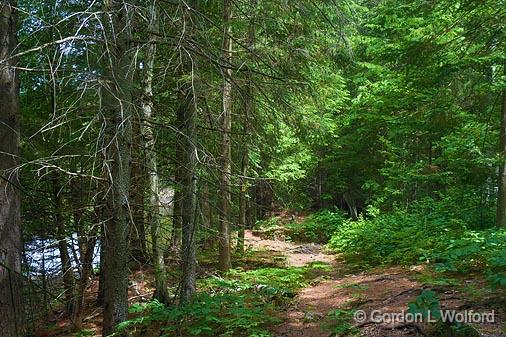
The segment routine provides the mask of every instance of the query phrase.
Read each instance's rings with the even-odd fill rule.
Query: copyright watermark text
[[[437,313],[430,312],[424,313],[413,313],[405,311],[397,312],[383,312],[379,310],[373,310],[369,312],[362,310],[358,310],[354,312],[353,318],[356,323],[364,323],[369,321],[377,323],[409,323],[436,322],[440,320],[444,322],[463,323],[463,324],[474,323],[495,323],[495,312],[478,312],[471,310],[460,311],[454,310],[441,310]]]

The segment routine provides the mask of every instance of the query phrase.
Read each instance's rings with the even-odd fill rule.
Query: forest
[[[298,337],[357,336],[506,337],[506,2],[502,0],[0,0],[0,337],[144,337],[201,336]]]

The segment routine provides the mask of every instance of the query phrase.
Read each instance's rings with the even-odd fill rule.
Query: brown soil
[[[322,253],[322,249],[321,245],[315,244],[303,244],[299,245],[284,241],[278,240],[264,239],[256,236],[248,229],[245,233],[245,239],[246,245],[258,250],[266,250],[286,256],[288,266],[300,267],[312,262],[323,262],[331,264],[336,260],[333,256]]]
[[[369,317],[373,311],[384,313],[400,313],[407,310],[407,304],[414,299],[424,290],[434,290],[439,298],[443,309],[453,309],[458,311],[469,310],[480,312],[489,312],[495,309],[495,323],[476,325],[482,336],[506,337],[501,331],[505,321],[505,294],[486,290],[485,282],[478,277],[459,278],[459,286],[437,286],[419,281],[432,275],[424,266],[414,266],[410,268],[392,267],[351,274],[350,268],[333,256],[324,253],[321,246],[313,244],[297,244],[276,240],[261,239],[248,230],[246,234],[246,242],[252,248],[265,250],[284,255],[288,266],[302,266],[308,263],[319,261],[331,264],[334,269],[327,275],[329,279],[302,290],[282,316],[283,322],[272,329],[276,337],[299,337],[344,336],[335,333],[333,329],[339,324],[343,324],[332,319],[328,314],[336,309],[347,310],[351,314],[358,310],[363,310]],[[368,319],[363,322],[356,322],[350,317],[349,321],[358,331],[356,335],[370,337],[427,336],[428,326],[417,324],[409,324],[398,321],[383,323],[375,323]]]
[[[357,310],[364,310],[369,317],[373,309],[383,313],[391,312],[398,313],[407,309],[407,303],[411,301],[425,289],[430,289],[436,291],[443,309],[472,310],[479,312],[489,312],[495,309],[495,323],[476,325],[483,337],[506,337],[504,330],[506,319],[506,293],[489,290],[481,276],[471,275],[455,277],[459,285],[455,286],[434,286],[434,274],[422,265],[409,268],[394,267],[358,272],[354,271],[336,256],[325,253],[319,244],[297,244],[280,240],[264,239],[247,230],[245,236],[247,246],[256,250],[254,260],[257,264],[247,263],[250,268],[278,265],[282,261],[288,266],[302,266],[314,262],[323,262],[332,265],[332,270],[318,279],[324,280],[300,291],[294,301],[280,314],[282,323],[272,328],[273,335],[277,337],[299,337],[346,336],[332,331],[336,326],[344,324],[328,316],[329,312],[337,310],[346,310],[351,313]],[[427,327],[415,324],[406,324],[398,321],[389,323],[375,323],[368,320],[358,323],[349,318],[348,321],[359,331],[355,336],[374,337],[429,336]],[[152,293],[152,272],[147,269],[131,273],[129,284],[129,303],[148,301]],[[92,331],[94,336],[101,336],[102,309],[95,307],[94,301],[98,290],[98,280],[93,280],[87,294],[87,306],[82,328]],[[74,336],[76,330],[69,321],[68,317],[55,313],[54,328],[37,331],[36,336],[45,337],[53,337]]]

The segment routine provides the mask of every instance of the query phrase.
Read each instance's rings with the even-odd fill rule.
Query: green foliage
[[[345,218],[342,212],[336,211],[324,210],[313,214],[308,217],[301,223],[293,222],[288,223],[286,226],[288,233],[288,235],[293,241],[326,243],[334,232],[344,223]]]
[[[493,288],[506,287],[506,249],[502,248],[495,251],[489,255],[488,264],[490,272],[487,280],[491,283]],[[506,240],[506,236],[504,231],[496,234],[502,234],[502,243],[504,248],[504,241]]]
[[[358,283],[346,283],[338,285],[337,284],[336,288],[342,288],[344,289],[349,288],[364,291],[362,290],[367,290],[369,287],[365,285]]]
[[[408,304],[408,312],[416,316],[421,315],[425,319],[437,319],[441,318],[441,309],[439,300],[436,295],[435,291],[429,291],[425,290],[413,301]]]
[[[279,217],[271,217],[269,218],[264,220],[260,220],[255,223],[255,228],[258,229],[266,230],[266,231],[278,229],[281,224],[280,220],[282,219]]]
[[[394,212],[381,214],[370,218],[361,217],[356,221],[348,220],[335,232],[328,245],[333,250],[344,255],[347,259],[367,265],[388,264],[415,264],[421,262],[429,262],[434,263],[437,271],[468,272],[472,270],[485,271],[490,274],[490,281],[497,286],[504,285],[504,268],[506,264],[506,229],[470,230],[464,220],[447,210],[443,212],[439,210],[441,206],[431,201],[425,200],[423,204],[419,204],[410,211],[399,209]]]
[[[339,336],[349,336],[358,334],[359,330],[353,324],[353,311],[347,310],[336,309],[329,312],[328,315],[328,321],[324,329],[332,333],[332,335]]]
[[[279,322],[276,314],[276,308],[291,300],[295,295],[295,291],[308,285],[318,272],[329,269],[327,264],[315,263],[304,267],[278,268],[262,268],[248,271],[233,269],[221,277],[214,276],[200,281],[199,286],[201,290],[191,302],[182,307],[172,306],[167,306],[155,301],[145,304],[133,304],[130,308],[130,312],[138,317],[120,324],[119,328],[140,335],[149,327],[159,324],[162,337],[175,336],[178,331],[184,335],[197,336],[270,336],[266,328],[271,324]]]
[[[191,302],[184,306],[167,306],[155,301],[142,306],[136,305],[132,312],[140,313],[139,317],[123,322],[118,327],[118,331],[127,330],[131,333],[142,336],[146,328],[156,324],[160,326],[160,336],[164,337],[180,335],[191,336],[270,336],[264,326],[278,321],[273,314],[273,307],[265,303],[260,296],[249,296],[245,294],[233,293],[223,293],[211,295],[201,292]]]
[[[83,329],[81,330],[80,330],[74,334],[74,337],[90,337],[94,336],[95,332],[93,330],[87,329]]]
[[[319,262],[315,262],[302,267],[272,268],[261,268],[253,270],[247,270],[233,269],[228,272],[222,277],[213,277],[203,280],[202,287],[213,292],[219,292],[225,289],[238,289],[245,291],[262,289],[268,292],[273,293],[285,294],[289,297],[293,297],[295,291],[308,285],[310,280],[314,279],[315,275],[322,271],[328,271],[330,265]]]
[[[185,12],[170,2],[155,2],[164,28],[158,37],[155,69],[165,76],[154,76],[152,87],[154,92],[153,117],[136,116],[132,121],[145,121],[152,125],[161,185],[170,185],[177,193],[184,191],[179,144],[196,144],[198,198],[212,211],[204,212],[202,231],[195,233],[196,242],[213,242],[215,216],[221,214],[219,192],[204,193],[204,189],[218,185],[216,164],[221,156],[222,87],[226,68],[232,70],[233,98],[231,189],[247,176],[247,200],[258,204],[257,214],[264,215],[272,205],[302,209],[338,206],[368,212],[352,222],[339,212],[326,210],[313,214],[301,223],[282,224],[279,217],[257,223],[268,235],[281,230],[293,240],[325,243],[349,260],[365,265],[433,263],[438,271],[455,272],[484,271],[493,287],[506,286],[506,229],[491,229],[495,215],[498,164],[504,159],[498,153],[501,100],[505,91],[505,13],[503,0],[462,1],[389,0],[377,1],[283,1],[257,1],[254,9],[249,1],[235,2],[232,29],[234,58],[227,66],[222,58],[222,4],[215,1],[199,1],[199,15],[193,21],[181,16]],[[108,176],[108,162],[102,162],[104,126],[103,95],[104,91],[102,25],[87,13],[101,13],[103,4],[69,1],[53,6],[48,2],[26,1],[20,3],[19,54],[21,123],[20,190],[25,194],[22,213],[24,239],[96,235],[96,224],[110,218],[103,206],[102,180]],[[202,292],[184,307],[166,307],[156,302],[131,308],[138,316],[122,326],[135,329],[157,322],[166,334],[213,335],[266,335],[265,327],[274,321],[272,311],[291,298],[323,265],[300,268],[266,268],[253,271],[233,270],[226,275],[201,281]],[[186,135],[176,116],[188,106],[181,89],[191,82],[194,95],[196,137],[190,142],[180,142]],[[58,190],[63,199],[62,215],[66,230],[58,234],[54,226],[57,209],[49,173],[58,168],[63,178]],[[132,68],[144,71],[146,47],[152,43],[138,43]],[[144,147],[140,131],[135,129],[132,163],[145,163],[144,155],[134,153]],[[131,14],[135,27],[147,28],[145,7],[140,3]],[[137,102],[144,85],[139,72],[126,87],[132,87]],[[151,29],[134,29],[133,41],[148,41]],[[191,74],[175,61],[182,55],[195,62]],[[348,333],[343,311],[333,313],[341,327],[334,333]],[[145,185],[132,179],[131,190],[143,196]],[[232,199],[230,224],[238,213],[237,198]],[[160,233],[166,234],[172,225],[164,219]],[[255,28],[254,46],[249,45],[250,26]],[[195,27],[187,31],[186,23],[195,21]],[[439,279],[433,283],[443,285],[451,281]],[[143,211],[142,201],[131,206]],[[431,296],[422,294],[420,306]],[[245,174],[239,167],[249,166]]]
[[[494,230],[483,231],[465,231],[460,238],[449,240],[445,251],[435,252],[432,255],[433,260],[437,262],[436,269],[442,271],[455,271],[466,272],[470,270],[474,267],[479,269],[488,268],[492,271],[504,270],[506,263],[506,230]]]
[[[445,277],[440,274],[437,274],[431,271],[424,271],[419,275],[417,276],[417,280],[421,282],[423,284],[433,286],[461,286],[461,282],[456,279],[452,278]]]
[[[479,337],[483,335],[472,326],[467,324],[459,323],[448,324],[447,322],[438,321],[429,331],[427,335],[431,337]]]
[[[437,246],[439,234],[445,235],[448,226],[442,226],[443,221],[431,221],[421,214],[400,210],[393,213],[381,214],[373,218],[360,217],[357,221],[348,220],[333,235],[328,247],[342,254],[349,259],[369,264],[386,264],[393,263],[408,264],[416,262]]]
[[[443,318],[441,315],[441,308],[440,301],[434,291],[430,291],[424,290],[416,299],[408,304],[408,312],[412,314],[416,317],[421,316],[425,320],[436,323],[431,327],[426,335],[434,337],[478,337],[482,335],[472,326],[459,322],[455,322],[445,321],[449,318]]]

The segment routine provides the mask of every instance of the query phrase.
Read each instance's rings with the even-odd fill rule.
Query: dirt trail
[[[323,262],[331,264],[335,263],[335,258],[330,255],[322,253],[322,247],[318,244],[294,244],[289,242],[277,240],[263,239],[252,234],[253,233],[248,229],[245,233],[245,240],[247,245],[257,249],[263,249],[282,254],[287,258],[287,266],[300,267],[312,262]]]
[[[349,317],[347,321],[359,329],[361,336],[372,337],[422,336],[426,335],[417,324],[411,324],[397,321],[386,323],[375,323],[370,320],[371,312],[376,311],[383,313],[399,313],[407,309],[407,303],[415,299],[423,289],[435,290],[440,298],[442,309],[454,309],[458,310],[471,309],[481,312],[491,311],[497,304],[504,303],[504,296],[495,294],[481,295],[481,299],[471,299],[469,293],[458,291],[464,288],[477,289],[486,288],[481,279],[462,280],[463,286],[455,287],[425,283],[421,281],[423,275],[427,275],[422,265],[409,268],[393,267],[352,274],[345,264],[336,260],[334,256],[323,253],[321,245],[311,244],[298,244],[277,240],[262,239],[246,231],[246,243],[253,248],[268,250],[285,256],[287,266],[302,266],[308,263],[319,261],[331,264],[333,268],[327,275],[328,279],[302,290],[283,315],[283,322],[274,328],[273,334],[278,337],[296,337],[345,336],[337,334],[335,328],[343,325],[343,321],[338,321],[329,316],[329,311],[346,310],[351,314],[360,309],[364,311],[369,319],[359,323]],[[504,312],[500,310],[496,315],[496,323],[478,325],[482,336],[506,337],[501,330],[501,324],[505,321]]]

